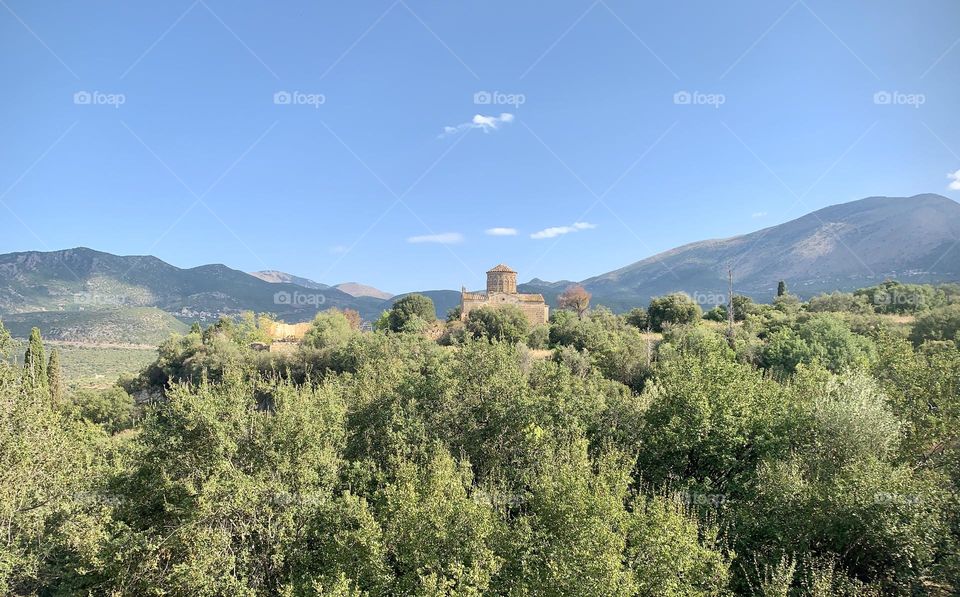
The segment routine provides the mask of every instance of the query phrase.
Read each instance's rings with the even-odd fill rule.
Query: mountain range
[[[779,280],[785,280],[793,293],[805,298],[823,292],[854,289],[893,279],[908,282],[960,281],[960,204],[936,193],[910,197],[873,197],[827,207],[785,223],[740,236],[696,242],[672,249],[613,271],[583,280],[581,284],[594,295],[594,300],[618,310],[646,303],[650,298],[676,291],[691,293],[728,293],[728,270],[732,270],[735,292],[768,302],[775,292]],[[569,284],[534,280],[524,286],[525,291],[554,296]]]
[[[650,298],[676,291],[705,294],[726,294],[729,270],[733,272],[735,291],[766,302],[774,295],[779,280],[785,280],[792,292],[803,297],[835,290],[847,290],[875,284],[889,278],[913,282],[946,282],[960,279],[960,204],[940,195],[929,194],[910,197],[873,197],[827,207],[785,223],[731,238],[702,241],[684,245],[580,282],[593,296],[593,303],[606,305],[618,311],[647,303]],[[119,256],[84,248],[47,252],[30,251],[0,255],[0,315],[19,336],[32,325],[41,325],[48,337],[76,340],[84,337],[84,330],[112,317],[91,317],[91,312],[107,312],[117,320],[130,319],[130,325],[114,326],[109,334],[89,330],[100,341],[130,341],[131,337],[153,339],[193,321],[208,322],[222,315],[245,311],[270,312],[289,322],[309,320],[321,308],[353,308],[369,321],[400,297],[354,282],[331,286],[279,271],[242,272],[217,263],[183,270],[152,256]],[[520,285],[520,291],[542,293],[550,303],[572,282],[535,280]],[[459,303],[459,291],[434,290],[422,292],[433,299],[440,315]],[[500,261],[492,254],[490,264]]]

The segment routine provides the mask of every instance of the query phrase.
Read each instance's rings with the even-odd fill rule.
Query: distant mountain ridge
[[[383,301],[368,297],[355,297],[331,287],[308,287],[288,282],[270,282],[220,264],[181,269],[150,256],[118,256],[86,248],[47,252],[23,252],[0,255],[0,314],[59,311],[93,311],[130,308],[153,307],[174,315],[184,321],[210,321],[222,314],[235,314],[245,310],[273,313],[291,322],[311,319],[318,309],[336,307],[356,309],[365,317],[374,317],[382,311]]]
[[[254,276],[264,281],[271,283],[288,283],[298,285],[307,288],[323,290],[331,287],[328,285],[316,282],[312,280],[275,270],[265,270],[263,271],[251,272],[250,275]]]
[[[849,290],[878,283],[888,278],[918,282],[957,281],[960,276],[960,204],[935,193],[909,197],[873,197],[827,207],[782,224],[735,237],[695,242],[653,256],[608,273],[586,279],[582,283],[599,302],[618,308],[645,303],[652,297],[675,291],[726,293],[728,267],[733,269],[735,291],[758,299],[770,300],[779,280],[785,280],[792,291],[805,297],[825,291]]]
[[[354,282],[348,282],[335,285],[335,288],[355,297],[372,297],[387,300],[394,296],[389,293],[370,286],[365,285]]]
[[[646,304],[650,298],[673,292],[726,294],[728,267],[733,269],[735,291],[765,301],[771,300],[779,280],[785,280],[791,291],[805,298],[818,293],[869,286],[890,278],[914,282],[952,282],[960,279],[960,204],[940,195],[927,194],[910,197],[874,197],[828,207],[782,224],[739,236],[690,243],[580,282],[593,294],[593,305],[605,305],[619,311]],[[273,313],[287,322],[308,321],[320,310],[332,307],[356,309],[366,320],[373,320],[399,298],[362,284],[346,283],[335,287],[274,270],[248,274],[217,263],[183,270],[152,256],[118,256],[86,248],[47,252],[30,251],[0,255],[0,316],[7,316],[19,331],[40,323],[53,324],[71,339],[81,335],[85,325],[104,325],[110,317],[91,317],[90,312],[124,311],[121,326],[111,332],[111,338],[129,332],[152,337],[180,329],[179,323],[212,321],[221,314],[236,314],[245,310]],[[518,286],[521,292],[541,293],[554,306],[557,295],[574,282],[534,280]],[[459,303],[459,291],[450,290],[423,291],[434,300],[440,318]]]

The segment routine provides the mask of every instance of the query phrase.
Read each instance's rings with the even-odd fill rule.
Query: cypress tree
[[[62,371],[60,361],[60,354],[58,349],[52,349],[47,367],[47,380],[50,393],[53,404],[58,404],[62,401],[63,393]]]
[[[10,352],[12,345],[12,339],[9,333],[3,324],[2,320],[0,320],[0,360],[5,360],[10,356]]]
[[[32,388],[47,388],[47,364],[45,352],[39,328],[35,327],[31,331],[29,342],[24,357],[24,369],[27,384]]]
[[[787,289],[785,281],[781,280],[778,284],[777,292],[777,296],[783,296],[787,293]]]

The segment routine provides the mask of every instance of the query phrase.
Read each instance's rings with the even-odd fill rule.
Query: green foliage
[[[24,355],[24,371],[26,383],[32,388],[48,391],[47,360],[44,347],[39,328],[34,327],[31,331],[27,348]]]
[[[526,341],[527,346],[532,349],[545,349],[549,347],[550,326],[547,324],[542,324],[532,327],[528,335]]]
[[[694,323],[702,317],[702,311],[699,305],[686,295],[680,292],[651,300],[647,311],[650,327],[657,332],[662,332],[665,325],[680,325]]]
[[[425,323],[436,321],[436,311],[433,301],[427,296],[414,293],[405,296],[396,301],[389,311],[385,329],[395,332],[421,332]]]
[[[513,304],[493,307],[484,307],[469,311],[466,322],[466,330],[475,337],[514,343],[525,341],[530,331],[529,321],[521,309]]]
[[[822,294],[811,298],[807,304],[807,310],[813,312],[843,312],[857,314],[866,314],[875,312],[874,307],[870,304],[867,296],[850,293],[834,292],[830,294]]]
[[[727,309],[721,305],[717,305],[702,315],[705,320],[720,323],[727,321]]]
[[[10,334],[4,325],[2,320],[0,320],[0,361],[4,361],[9,358],[12,350],[13,342]]]
[[[624,317],[626,323],[641,330],[646,330],[649,326],[649,320],[647,310],[641,307],[637,307],[630,310]]]
[[[0,593],[7,595],[45,594],[59,586],[65,594],[77,567],[88,565],[85,556],[96,552],[101,531],[100,519],[107,506],[97,498],[96,491],[109,474],[100,464],[96,451],[99,438],[83,423],[73,423],[55,410],[45,389],[36,387],[26,372],[19,377],[0,372],[0,519],[4,532],[0,545]]]
[[[255,313],[249,311],[244,311],[240,316],[233,329],[233,340],[241,345],[246,346],[252,343],[261,343],[268,344],[272,341],[266,327],[273,321],[268,317],[262,314],[259,318]]]
[[[643,472],[644,480],[657,486],[670,483],[677,484],[677,488],[699,495],[714,496],[731,499],[745,490],[760,458],[777,440],[776,414],[781,405],[779,388],[750,367],[737,363],[719,351],[700,353],[682,350],[676,356],[659,364],[654,380],[644,393],[649,406],[645,414],[643,444],[639,446],[638,469]]]
[[[797,410],[791,418],[790,451],[774,459],[769,454],[758,469],[758,479],[737,515],[740,541],[761,553],[825,554],[837,558],[840,566],[854,577],[883,585],[884,594],[910,594],[920,590],[924,577],[933,570],[935,553],[946,538],[944,519],[945,496],[937,488],[937,478],[895,463],[900,427],[875,384],[861,374],[833,378],[816,373],[798,380],[795,385]]]
[[[462,305],[458,305],[448,310],[445,321],[449,323],[460,320],[462,315]]]
[[[491,507],[472,497],[472,477],[468,465],[459,465],[442,450],[438,450],[420,467],[408,462],[400,463],[396,471],[396,479],[377,494],[378,512],[384,522],[383,541],[394,572],[390,591],[395,594],[480,594],[490,590],[493,579],[503,565],[503,559],[494,551],[506,528]]]
[[[733,299],[734,321],[743,321],[750,315],[756,311],[756,306],[751,298],[743,295],[735,295]],[[728,310],[726,305],[717,305],[704,315],[705,319],[718,322],[724,322],[728,321]]]
[[[762,351],[762,362],[765,367],[782,374],[788,374],[794,372],[801,363],[810,363],[813,359],[813,351],[794,329],[784,327],[769,335]]]
[[[107,433],[113,434],[133,427],[137,411],[134,400],[125,390],[117,386],[103,390],[87,389],[78,390],[71,396],[69,405],[76,413],[78,417],[102,426]]]
[[[336,309],[328,309],[317,314],[312,322],[311,326],[305,335],[302,343],[304,347],[316,349],[330,349],[343,346],[358,333],[351,324],[347,317],[340,311]]]
[[[287,384],[258,386],[230,379],[217,386],[177,387],[165,401],[149,410],[136,443],[136,461],[116,485],[123,505],[117,513],[126,530],[107,549],[114,552],[115,566],[129,573],[110,575],[116,589],[141,594],[161,586],[182,594],[248,594],[279,593],[313,581],[327,582],[346,570],[322,570],[329,565],[322,543],[309,549],[306,532],[346,506],[350,499],[335,490],[345,415],[343,401],[327,391],[295,388]],[[342,540],[353,547],[361,547],[367,540],[343,528]],[[360,561],[349,564],[356,567],[374,563]],[[299,543],[304,551],[290,549]]]
[[[636,498],[629,516],[627,536],[627,557],[636,579],[638,595],[723,595],[729,576],[729,556],[722,551],[716,528],[699,523],[680,500],[659,496]]]
[[[960,583],[960,349],[941,332],[906,339],[885,314],[851,313],[864,299],[832,296],[804,305],[784,293],[774,306],[747,303],[730,342],[722,325],[661,319],[662,340],[641,332],[655,317],[639,311],[623,317],[599,307],[583,314],[555,310],[548,326],[513,332],[515,312],[473,313],[473,330],[453,321],[440,343],[421,333],[360,333],[342,312],[320,313],[298,352],[257,352],[248,345],[266,325],[249,315],[164,341],[154,362],[128,388],[148,403],[139,405],[122,388],[70,391],[58,406],[31,379],[31,368],[0,366],[0,594],[342,595],[887,595],[954,594]],[[428,321],[413,312],[398,331],[421,329]],[[944,308],[938,306],[917,317],[920,326]],[[552,358],[528,348],[551,345]]]
[[[789,293],[782,295],[778,295],[774,300],[774,308],[778,311],[787,315],[792,316],[796,315],[802,305],[800,299],[796,296]]]
[[[879,285],[855,291],[854,296],[861,297],[879,313],[892,314],[900,314],[917,313],[946,304],[946,297],[943,291],[930,285],[906,284],[888,280]]]
[[[916,345],[928,340],[951,340],[960,344],[960,303],[934,309],[918,316],[911,333],[911,339]]]
[[[852,332],[847,324],[835,316],[823,314],[814,316],[799,325],[798,333],[811,351],[811,358],[821,363],[832,371],[837,372],[853,367],[867,366],[874,357],[874,348],[869,340]]]
[[[639,329],[626,323],[623,318],[618,317],[603,307],[595,309],[582,319],[568,311],[558,311],[551,316],[550,343],[556,346],[571,347],[584,354],[589,355],[590,363],[609,378],[619,381],[635,389],[641,388],[652,361],[652,347],[649,340],[643,338]],[[574,356],[567,351],[561,351],[558,355]]]
[[[875,349],[873,343],[868,339],[853,333],[848,324],[834,314],[820,313],[802,319],[792,327],[782,327],[771,333],[761,351],[763,366],[781,373],[793,373],[799,364],[819,363],[834,372],[838,372],[852,368],[867,367],[875,357]]]
[[[784,280],[780,280],[778,283],[776,296],[783,296],[787,294],[787,286]]]
[[[53,404],[58,404],[63,400],[64,392],[63,376],[60,360],[60,351],[54,347],[51,351],[47,366],[47,384]]]

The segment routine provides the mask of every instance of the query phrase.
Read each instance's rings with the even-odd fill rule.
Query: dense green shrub
[[[654,331],[662,332],[665,325],[678,325],[694,323],[702,317],[701,307],[686,295],[681,293],[677,293],[651,300],[647,312],[649,324]]]
[[[465,322],[466,330],[475,337],[514,343],[526,341],[530,328],[529,321],[520,308],[514,305],[505,305],[493,307],[484,307],[470,311]]]
[[[774,306],[750,304],[729,336],[724,325],[660,319],[661,336],[647,333],[642,310],[621,317],[600,306],[582,314],[555,311],[549,324],[529,331],[510,310],[482,312],[470,322],[430,325],[415,312],[397,329],[361,333],[342,312],[321,312],[299,350],[285,354],[258,351],[247,342],[263,328],[254,317],[226,320],[163,343],[153,364],[128,386],[151,401],[138,407],[124,390],[72,391],[57,404],[32,370],[0,360],[0,519],[0,594],[398,595],[403,594],[753,595],[912,595],[956,592],[960,577],[960,352],[951,336],[952,306],[929,308],[916,318],[913,341],[906,339],[907,317],[854,312],[864,299],[832,296],[803,305],[785,293]],[[0,327],[0,353],[12,350]]]

